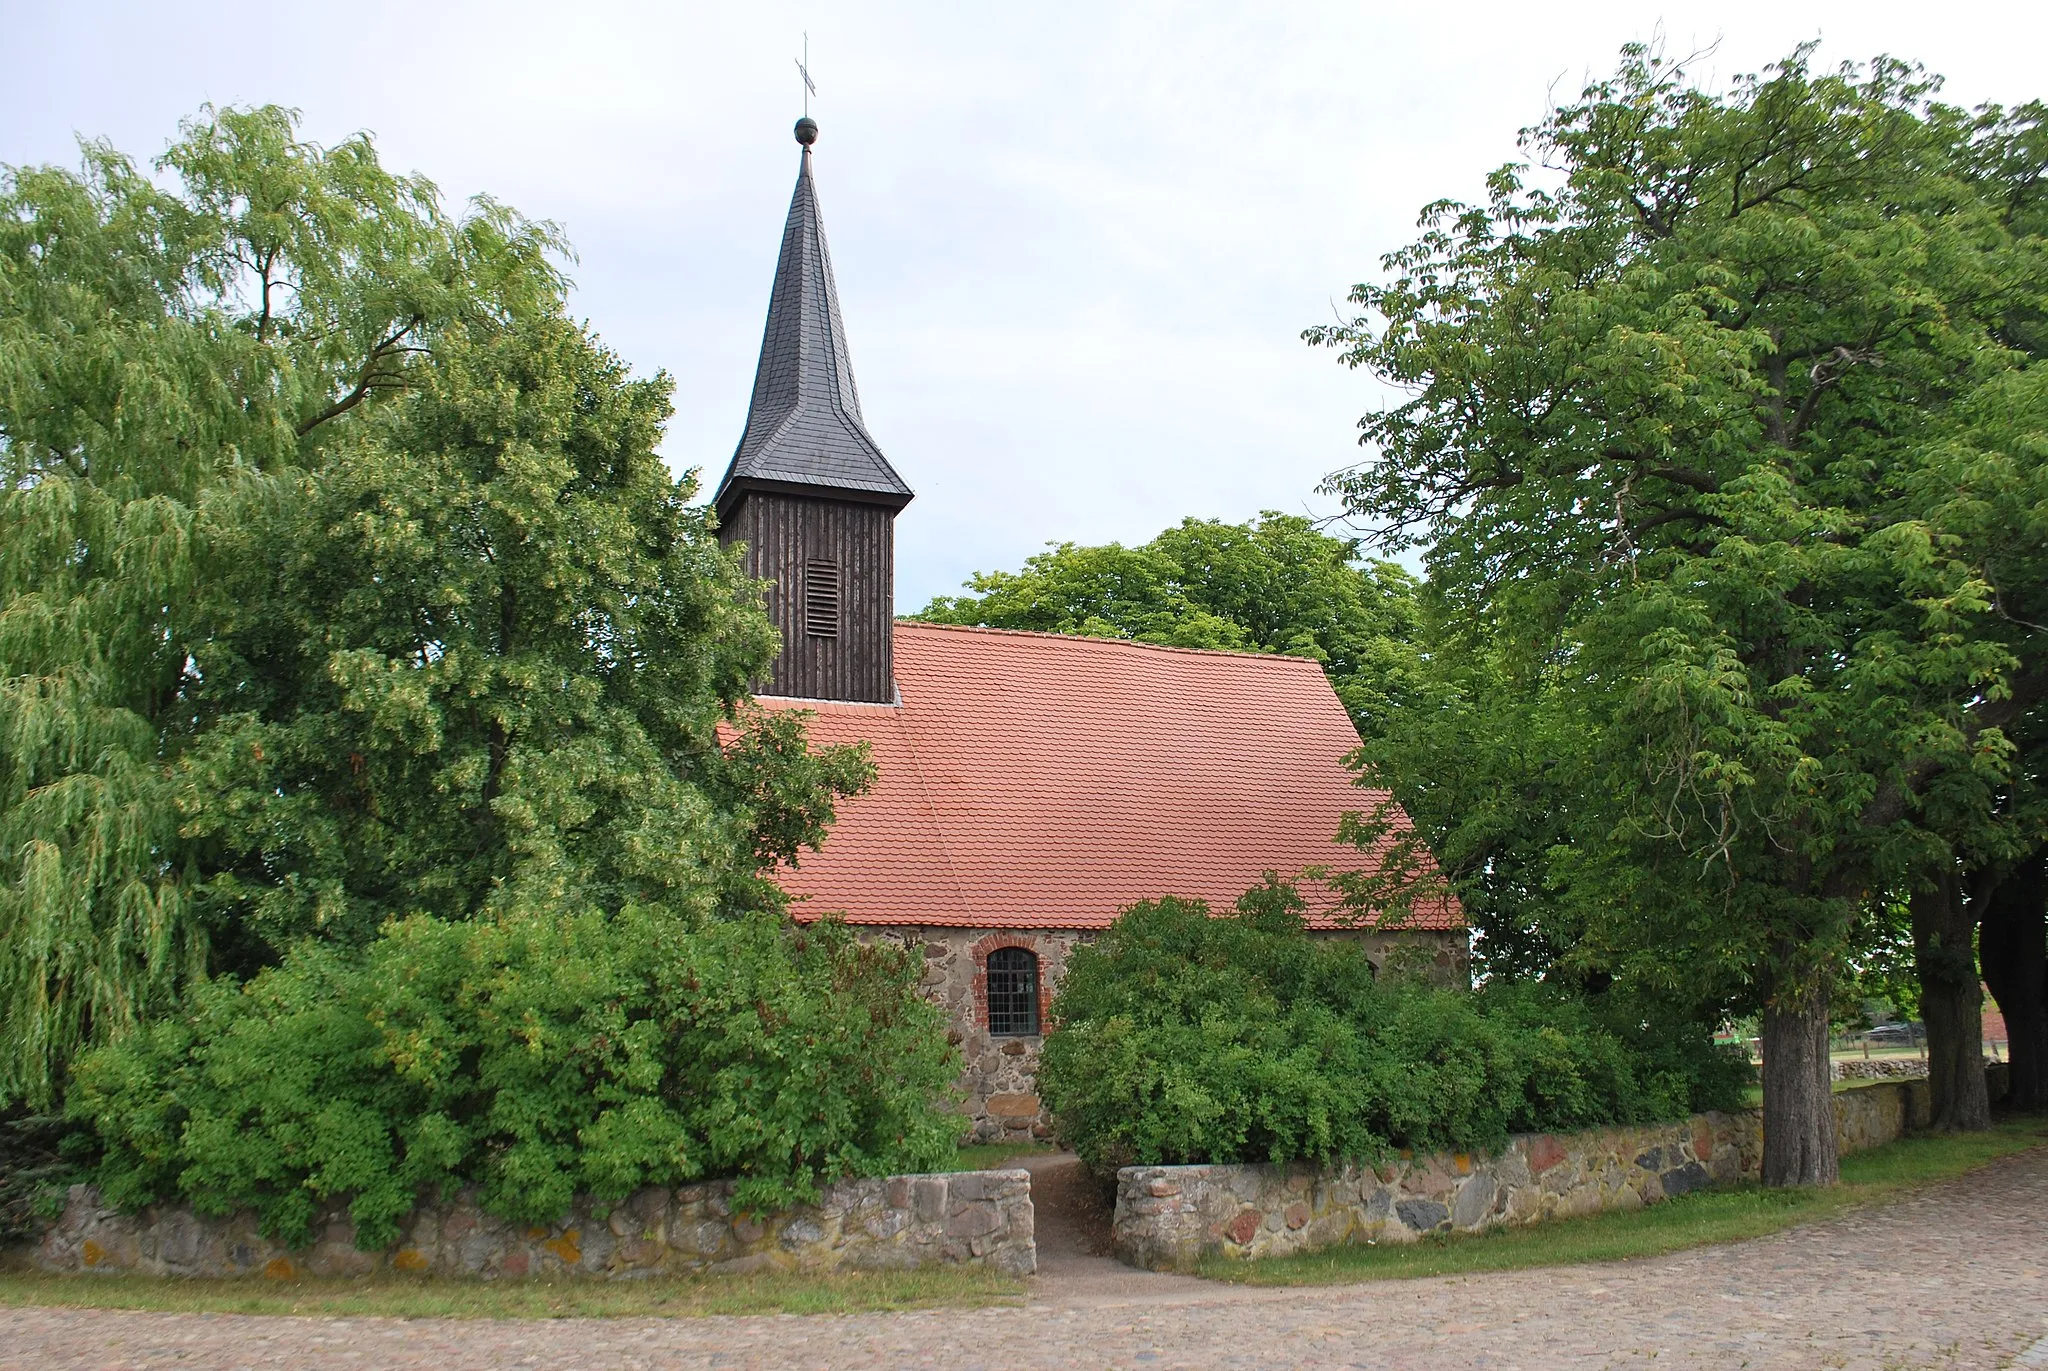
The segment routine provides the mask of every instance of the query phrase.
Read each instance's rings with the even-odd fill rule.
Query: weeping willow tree
[[[329,148],[302,141],[288,110],[204,110],[148,172],[104,144],[84,144],[79,169],[0,167],[0,1103],[50,1104],[71,1055],[161,1007],[206,966],[209,932],[195,908],[171,754],[194,692],[197,621],[214,580],[202,511],[246,482],[318,465],[331,446],[409,389],[452,329],[516,323],[560,310],[559,235],[484,199],[451,214],[430,182],[387,172],[363,135]]]

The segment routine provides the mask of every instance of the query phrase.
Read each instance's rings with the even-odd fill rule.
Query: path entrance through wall
[[[1213,1297],[1220,1287],[1188,1276],[1157,1273],[1125,1265],[1111,1255],[1112,1194],[1098,1185],[1074,1153],[1029,1154],[1014,1163],[1031,1172],[1037,1271],[1031,1283],[1030,1302],[1083,1306],[1182,1301]]]
[[[1038,1274],[1057,1274],[1080,1261],[1092,1263],[1110,1259],[1113,1197],[1102,1190],[1075,1153],[1031,1153],[1017,1159],[1015,1164],[1030,1172]]]

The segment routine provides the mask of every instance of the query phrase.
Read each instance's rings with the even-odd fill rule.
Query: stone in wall
[[[760,1216],[734,1211],[731,1181],[641,1191],[612,1207],[580,1200],[569,1215],[549,1226],[517,1225],[481,1211],[472,1192],[415,1210],[396,1245],[377,1253],[358,1250],[345,1206],[332,1206],[314,1226],[314,1242],[296,1251],[262,1235],[253,1211],[214,1218],[169,1205],[126,1216],[104,1204],[91,1186],[73,1186],[65,1211],[28,1254],[36,1268],[54,1272],[120,1272],[191,1277],[364,1275],[381,1270],[488,1279],[555,1275],[624,1279],[707,1273],[908,1269],[936,1265],[978,1266],[1020,1275],[1036,1270],[1036,1248],[1028,1172],[1003,1170],[846,1180],[825,1188],[818,1204]]]

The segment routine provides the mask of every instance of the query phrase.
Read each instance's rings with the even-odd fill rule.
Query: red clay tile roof
[[[1316,662],[1298,658],[1165,648],[1111,640],[898,622],[893,646],[901,706],[763,698],[765,707],[811,709],[814,745],[868,740],[879,778],[870,793],[844,802],[821,850],[776,873],[802,918],[837,910],[854,923],[1087,929],[1104,927],[1128,903],[1168,895],[1199,898],[1224,911],[1269,868],[1289,877],[1316,863],[1354,870],[1370,858],[1333,840],[1344,811],[1373,809],[1386,795],[1356,787],[1341,761],[1357,742],[1351,722]],[[1416,910],[1405,927],[1442,929],[1464,926],[1454,899]],[[1324,913],[1335,903],[1321,886],[1304,883],[1303,892]]]

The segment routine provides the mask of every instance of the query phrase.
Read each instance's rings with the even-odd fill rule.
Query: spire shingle
[[[812,172],[810,144],[806,142],[783,236],[746,428],[716,496],[717,509],[725,517],[748,487],[789,491],[795,486],[900,507],[914,495],[864,428]]]

